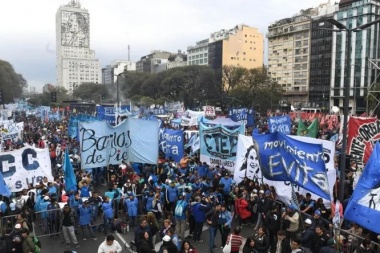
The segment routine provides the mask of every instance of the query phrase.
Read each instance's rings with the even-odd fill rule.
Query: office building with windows
[[[63,87],[70,92],[73,92],[76,87],[83,83],[101,83],[101,66],[99,61],[95,56],[95,51],[90,49],[90,16],[88,10],[82,8],[78,0],[71,0],[69,3],[59,8],[56,14],[56,61],[57,85]]]

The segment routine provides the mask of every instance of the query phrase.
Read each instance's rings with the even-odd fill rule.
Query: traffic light
[[[51,92],[51,101],[53,102],[57,102],[57,93],[55,92]]]
[[[0,91],[0,104],[3,104],[3,91]]]

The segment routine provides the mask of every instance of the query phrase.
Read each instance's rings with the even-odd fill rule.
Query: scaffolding
[[[372,115],[373,115],[378,107],[380,108],[380,96],[377,95],[380,94],[380,90],[379,88],[373,89],[376,85],[376,84],[380,83],[380,79],[378,83],[378,81],[380,74],[380,59],[369,59],[369,70],[375,70],[373,82],[367,87],[367,96],[366,107],[367,115],[371,116]],[[375,101],[375,106],[370,112],[369,104],[369,100],[373,98],[376,102]]]

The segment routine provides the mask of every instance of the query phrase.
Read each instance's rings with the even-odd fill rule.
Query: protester
[[[61,224],[62,228],[62,232],[64,237],[64,241],[66,242],[67,248],[71,248],[71,244],[70,239],[74,244],[77,249],[78,248],[80,247],[77,240],[75,233],[75,228],[74,228],[77,215],[77,214],[74,210],[70,208],[68,204],[65,204],[62,212],[62,216],[60,224]]]
[[[185,240],[182,242],[181,249],[179,252],[180,253],[198,253],[197,249],[192,245],[191,244],[189,240]]]
[[[110,253],[110,252],[114,253],[118,253],[122,252],[122,248],[119,243],[119,242],[115,240],[114,235],[110,234],[109,234],[103,242],[99,245],[98,249],[98,253]]]
[[[241,228],[242,227],[238,226],[234,228],[233,233],[228,236],[226,243],[231,244],[231,253],[239,253],[240,246],[242,245],[243,241],[243,239],[241,235],[240,236]]]
[[[36,247],[34,243],[33,236],[29,234],[29,230],[25,228],[22,228],[21,234],[23,239],[22,242],[22,247],[23,253],[26,253],[35,252],[36,248]]]
[[[142,253],[155,253],[154,246],[150,239],[150,237],[149,233],[145,231],[146,232],[141,233],[140,237],[139,248],[139,252]]]

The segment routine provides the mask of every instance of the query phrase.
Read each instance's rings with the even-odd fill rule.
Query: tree
[[[85,101],[93,101],[100,102],[102,98],[102,97],[109,98],[109,92],[106,86],[102,84],[90,83],[83,83],[76,88],[73,93],[73,96],[81,99]]]
[[[3,103],[8,103],[13,102],[14,97],[15,98],[20,98],[22,94],[23,90],[23,89],[27,87],[27,83],[26,81],[21,74],[16,73],[13,67],[10,63],[6,61],[0,60],[0,89],[2,90],[3,96]]]

